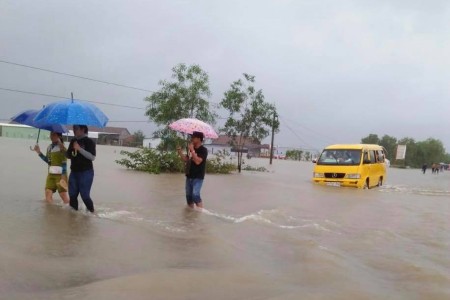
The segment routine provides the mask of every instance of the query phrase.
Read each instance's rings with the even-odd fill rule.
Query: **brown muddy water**
[[[55,195],[55,204],[44,204],[43,189],[47,167],[29,148],[31,140],[0,138],[0,289],[1,299],[299,299],[450,299],[450,171],[435,175],[412,169],[389,169],[384,187],[365,190],[317,186],[311,183],[312,163],[275,160],[271,167],[266,160],[251,159],[246,162],[254,166],[266,166],[271,172],[246,172],[229,175],[207,175],[202,193],[206,209],[202,212],[186,209],[184,199],[184,176],[180,174],[153,175],[127,170],[115,163],[115,159],[121,158],[119,147],[98,146],[92,195],[98,215],[72,211]]]

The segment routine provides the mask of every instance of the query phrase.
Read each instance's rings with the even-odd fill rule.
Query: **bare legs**
[[[53,191],[49,189],[45,189],[45,199],[48,204],[54,203],[53,202]],[[60,192],[59,194],[61,198],[65,205],[69,203],[69,199],[68,194],[67,192]]]

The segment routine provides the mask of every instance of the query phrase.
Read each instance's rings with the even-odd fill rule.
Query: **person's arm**
[[[95,155],[96,153],[95,143],[92,140],[88,139],[86,140],[85,149],[81,148],[78,151],[79,153],[89,160],[94,161],[96,157]]]
[[[188,156],[183,154],[182,151],[181,147],[177,147],[177,152],[180,157],[184,162],[188,161],[189,157],[188,159]]]
[[[205,159],[206,161],[207,154],[207,152],[206,148],[202,147],[198,154],[197,152],[196,154],[195,150],[191,152],[192,161],[197,165],[200,165]]]
[[[43,161],[48,164],[49,162],[48,157],[43,154],[40,149],[39,145],[35,145],[34,150]]]
[[[72,139],[69,144],[69,147],[68,147],[66,152],[65,153],[66,158],[71,159],[73,158],[72,152],[74,151],[73,147],[73,143],[75,139]]]

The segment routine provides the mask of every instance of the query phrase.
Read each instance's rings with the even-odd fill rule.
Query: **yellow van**
[[[313,182],[320,184],[334,186],[341,186],[363,188],[369,188],[382,185],[386,178],[385,150],[382,146],[371,144],[338,144],[332,145],[325,148],[315,163],[313,174]]]

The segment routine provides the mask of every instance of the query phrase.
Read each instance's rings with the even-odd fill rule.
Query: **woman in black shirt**
[[[93,161],[95,160],[96,152],[96,146],[93,140],[87,136],[88,130],[87,125],[74,125],[73,128],[75,138],[71,140],[68,149],[66,153],[66,157],[71,160],[71,172],[69,178],[69,190],[70,206],[76,210],[78,210],[78,195],[81,194],[81,197],[88,210],[93,213],[94,211],[94,205],[90,196],[90,192],[92,185],[94,176]]]

